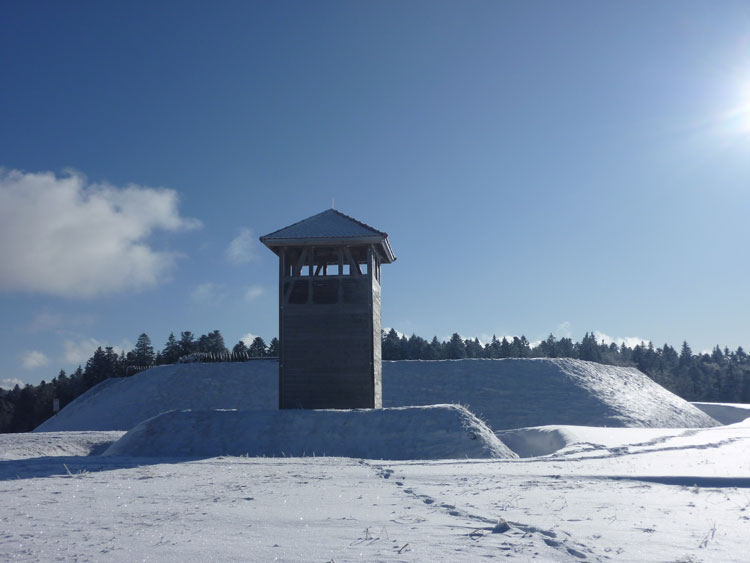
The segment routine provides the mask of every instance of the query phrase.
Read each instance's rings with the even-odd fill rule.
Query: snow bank
[[[497,432],[498,438],[521,458],[545,456],[565,450],[569,454],[586,449],[595,450],[620,449],[630,445],[636,445],[664,441],[683,434],[695,434],[697,430],[688,430],[677,428],[616,428],[606,427],[550,425],[546,426],[514,429]]]
[[[124,432],[118,431],[116,432],[56,432],[34,433],[0,434],[0,460],[15,460],[31,458],[59,456],[84,456],[100,454],[108,447],[122,436]]]
[[[743,421],[750,417],[750,404],[718,403],[694,402],[693,405],[710,416],[723,424],[731,424]]]
[[[494,430],[552,425],[612,426],[619,427],[704,427],[720,424],[708,415],[655,383],[637,369],[609,366],[569,359],[505,359],[501,360],[413,361],[383,362],[383,401],[385,407],[415,406],[452,403],[462,404],[482,419]],[[38,427],[36,431],[82,430],[127,430],[144,420],[170,410],[209,410],[213,409],[276,410],[278,405],[278,364],[270,360],[240,363],[188,364],[156,367],[128,378],[105,381],[64,408],[61,412]]]
[[[466,409],[455,405],[435,405],[431,406],[370,410],[328,410],[312,411],[302,410],[248,411],[225,410],[203,411],[171,411],[140,423],[107,449],[104,455],[112,456],[173,457],[212,457],[224,455],[273,456],[327,456],[398,460],[411,459],[517,458],[492,432],[489,428]]]
[[[522,458],[545,456],[556,452],[575,441],[575,437],[564,430],[568,427],[546,426],[534,428],[525,428],[498,432],[498,436],[506,446]]]

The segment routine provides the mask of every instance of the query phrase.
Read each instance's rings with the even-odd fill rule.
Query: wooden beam
[[[306,257],[308,252],[308,248],[306,246],[303,250],[294,268],[293,273],[293,277],[301,276],[301,270],[305,262]]]
[[[348,261],[350,265],[350,268],[352,275],[357,275],[362,276],[362,273],[359,267],[359,265],[353,257],[349,248],[350,247],[345,247],[344,250]]]

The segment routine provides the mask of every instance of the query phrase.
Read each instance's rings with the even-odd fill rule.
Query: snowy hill
[[[500,441],[487,426],[464,408],[454,405],[370,410],[333,410],[311,411],[304,410],[248,411],[224,410],[202,411],[171,411],[138,424],[104,453],[108,456],[183,457],[214,457],[224,455],[271,456],[331,456],[376,459],[453,459],[476,458],[513,458],[518,457]]]
[[[494,430],[549,425],[605,426],[610,427],[708,427],[720,424],[689,403],[658,385],[637,369],[611,366],[571,359],[525,359],[383,362],[383,406],[400,406],[406,401],[413,405],[450,402],[464,405],[483,420]]]
[[[178,364],[154,367],[128,378],[106,380],[77,398],[56,415],[39,426],[35,431],[46,432],[69,430],[127,430],[144,420],[170,410],[187,410],[234,409],[249,410],[276,409],[278,405],[278,364],[274,361],[253,361],[241,363]]]
[[[506,359],[502,360],[402,361],[383,363],[383,407],[414,406],[451,403],[464,405],[488,424],[493,430],[550,425],[638,427],[707,427],[719,424],[702,411],[656,384],[637,369],[609,366],[569,359]],[[213,409],[276,410],[278,403],[278,364],[270,361],[240,363],[184,364],[156,367],[129,378],[108,380],[84,394],[35,430],[46,432],[68,430],[128,430],[140,422],[170,410],[209,410]]]

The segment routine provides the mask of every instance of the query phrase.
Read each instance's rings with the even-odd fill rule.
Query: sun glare
[[[736,86],[733,98],[733,102],[717,120],[716,125],[718,127],[717,132],[727,139],[734,138],[735,142],[741,138],[750,138],[750,78],[744,80]]]
[[[740,103],[737,109],[737,125],[742,133],[750,134],[750,80],[747,80],[743,85],[741,89],[740,99]]]

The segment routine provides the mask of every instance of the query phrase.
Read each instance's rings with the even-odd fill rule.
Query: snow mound
[[[107,449],[104,456],[168,457],[265,456],[325,456],[399,460],[410,459],[511,458],[518,457],[500,441],[489,428],[465,408],[454,405],[434,405],[427,407],[414,407],[368,410],[291,410],[257,411],[220,410],[208,411],[171,411],[140,423]]]
[[[570,433],[565,431],[566,427],[552,426],[543,426],[545,427],[525,428],[498,432],[498,436],[508,448],[515,452],[519,457],[524,458],[544,456],[554,453],[574,442],[575,438]]]
[[[124,432],[56,432],[34,433],[0,434],[0,460],[15,460],[31,458],[59,456],[86,456],[99,454],[122,436]]]
[[[694,402],[693,405],[713,418],[725,425],[730,424],[738,423],[750,418],[750,404],[718,403]]]
[[[707,414],[658,385],[637,369],[610,366],[570,359],[526,359],[472,360],[406,361],[383,362],[383,401],[385,407],[419,406],[437,404],[463,404],[495,430],[553,425],[636,427],[706,427],[720,424]],[[61,412],[38,427],[35,431],[89,430],[129,430],[140,422],[170,410],[211,410],[215,409],[274,410],[278,408],[278,364],[274,361],[253,361],[241,363],[186,364],[156,367],[128,378],[107,380],[66,406]]]
[[[196,410],[229,409],[252,410],[273,409],[278,407],[278,363],[274,361],[252,361],[240,363],[188,363],[154,367],[127,378],[115,378],[106,380],[71,402],[57,414],[36,428],[34,432],[44,432],[78,430],[128,430],[140,422],[167,411],[192,409]]]
[[[717,426],[718,422],[689,403],[654,382],[637,369],[603,365],[591,362],[563,358],[559,359],[525,359],[383,362],[383,406],[398,406],[407,401],[414,406],[449,401],[465,405],[495,430],[552,425],[578,425],[582,426],[687,428]]]
[[[629,445],[640,445],[660,442],[683,434],[692,435],[703,430],[672,428],[623,428],[580,426],[551,425],[547,426],[506,430],[496,433],[502,442],[522,458],[536,457],[559,453],[563,450],[568,454],[572,454],[579,450],[590,450],[602,454],[602,450],[617,450]]]

